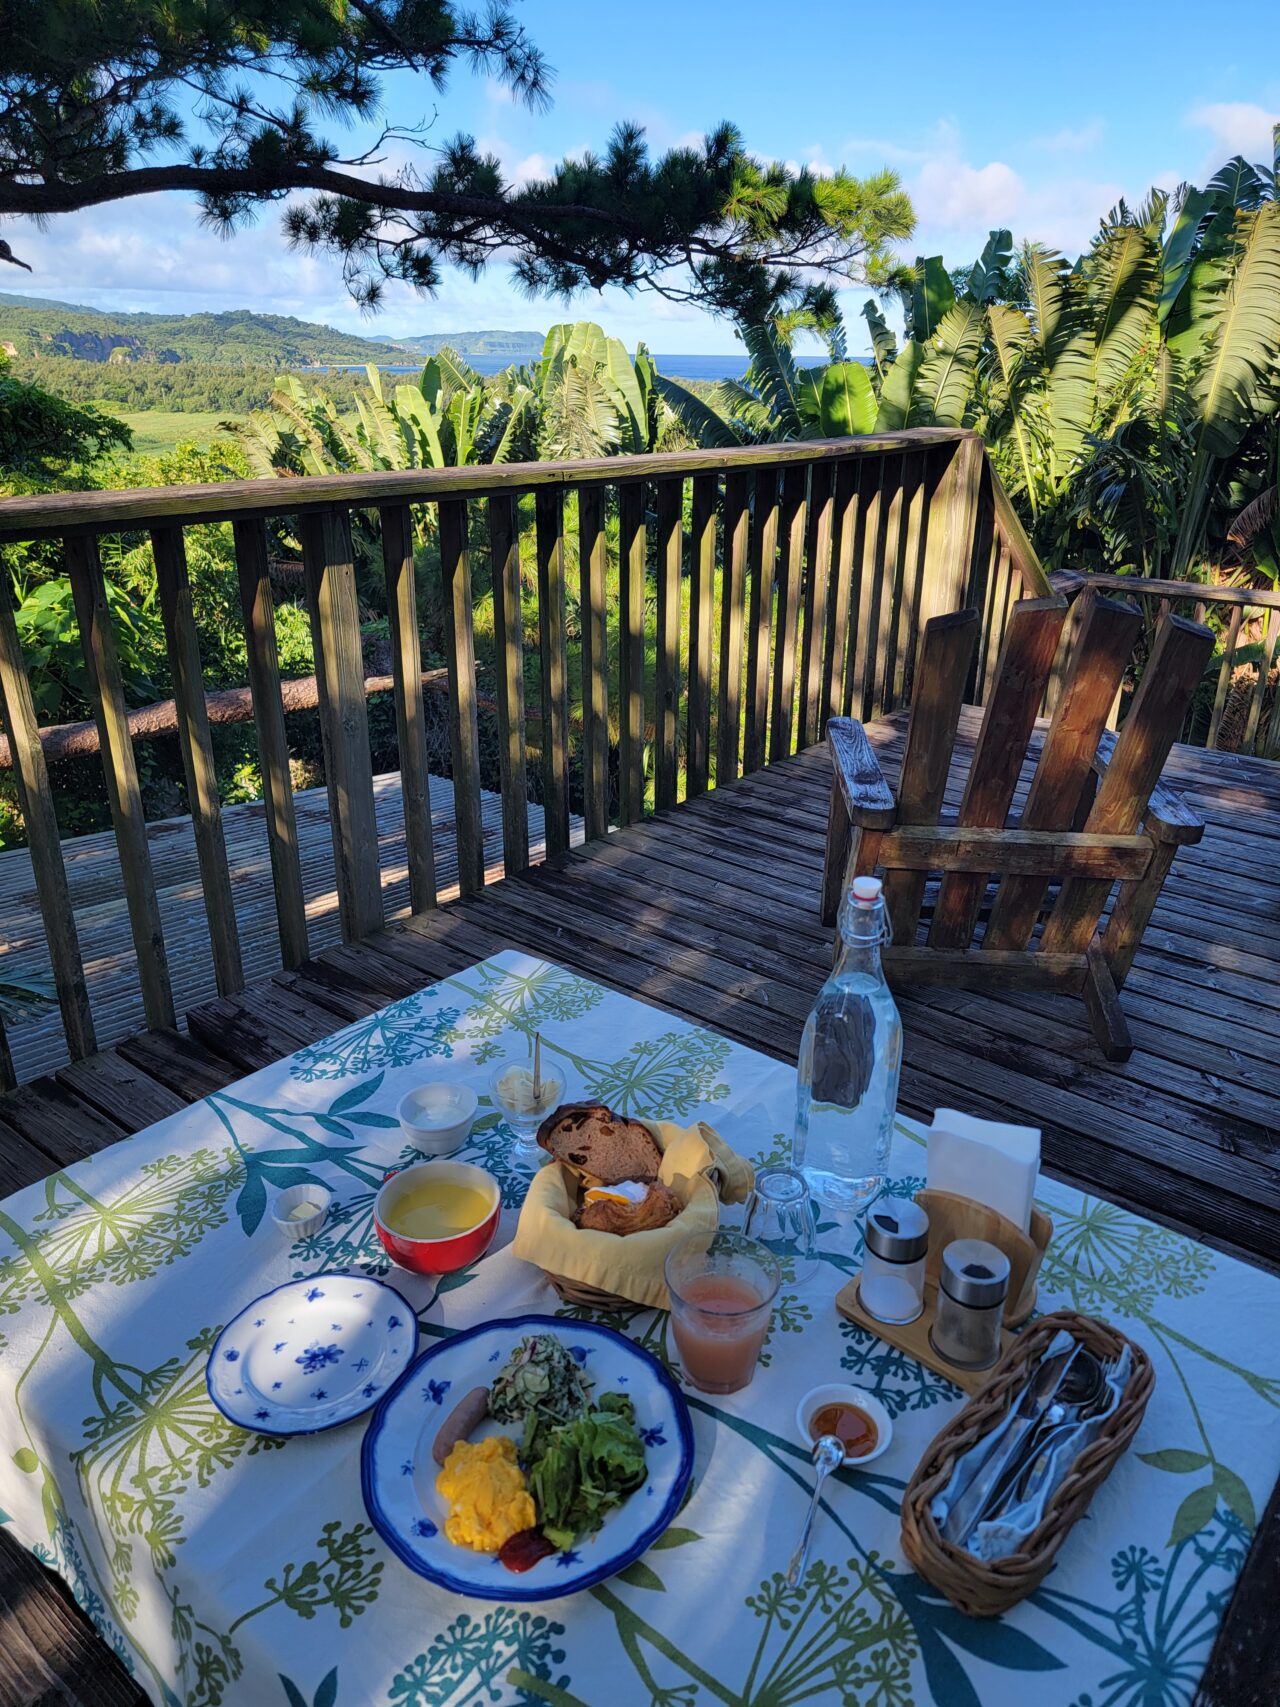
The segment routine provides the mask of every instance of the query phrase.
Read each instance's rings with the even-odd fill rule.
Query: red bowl
[[[485,1255],[496,1233],[501,1211],[501,1195],[497,1180],[483,1168],[465,1162],[438,1159],[412,1164],[385,1181],[374,1202],[374,1223],[379,1238],[394,1263],[413,1272],[438,1275],[462,1269]],[[408,1238],[388,1225],[388,1219],[394,1219],[395,1205],[406,1192],[428,1181],[449,1181],[483,1193],[488,1207],[482,1220],[471,1228],[443,1239]]]

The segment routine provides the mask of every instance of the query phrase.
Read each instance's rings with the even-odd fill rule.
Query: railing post
[[[677,479],[656,482],[656,629],[655,718],[655,809],[661,811],[675,806],[677,798],[677,740],[680,685],[679,678],[679,624],[683,539],[682,520],[683,480]]]
[[[225,843],[183,533],[180,526],[153,528],[152,545],[168,655],[173,679],[178,728],[217,987],[220,996],[232,995],[243,988],[244,980],[239,937]]]
[[[9,740],[20,806],[26,826],[34,879],[69,1052],[74,1060],[94,1053],[97,1045],[50,782],[14,616],[6,590],[0,592],[0,703]]]
[[[620,554],[619,628],[620,640],[620,820],[623,825],[639,822],[644,816],[643,746],[644,736],[644,611],[646,548],[643,484],[629,481],[619,486]]]
[[[599,487],[583,487],[578,494],[584,800],[585,838],[592,841],[608,834],[609,824],[606,554],[603,490]]]
[[[709,778],[711,698],[711,649],[716,549],[717,478],[714,474],[696,475],[692,481],[687,726],[686,755],[686,791],[689,798],[706,791]]]
[[[850,712],[845,690],[848,658],[855,643],[858,604],[854,582],[854,572],[864,514],[860,501],[860,490],[867,464],[850,460],[837,465],[833,511],[832,588],[824,647],[825,701],[822,716],[822,735],[830,718]]]
[[[739,753],[742,723],[743,626],[750,524],[750,476],[744,471],[732,471],[726,475],[724,505],[724,554],[721,596],[721,632],[716,740],[716,785],[734,781],[739,773]]]
[[[383,929],[384,921],[362,655],[349,514],[345,509],[303,515],[301,530],[305,576],[311,620],[340,919],[344,940],[357,940]]]
[[[798,630],[803,576],[807,507],[807,468],[789,465],[783,478],[779,533],[780,541],[779,565],[781,580],[777,594],[776,639],[771,699],[770,761],[790,755],[794,718]]]
[[[237,521],[232,526],[247,653],[247,671],[252,694],[279,939],[284,968],[293,968],[307,958],[309,951],[288,743],[281,693],[265,523],[257,519]]]
[[[746,709],[743,755],[743,772],[758,769],[765,761],[769,692],[770,659],[779,523],[778,477],[775,470],[756,470],[749,562]]]
[[[498,491],[487,500],[493,597],[499,734],[499,769],[503,830],[504,872],[512,876],[529,865],[527,760],[523,654],[523,629],[517,500],[513,495]]]
[[[798,746],[802,750],[819,738],[825,722],[822,700],[828,612],[832,602],[832,529],[836,464],[815,464],[811,471],[805,549],[806,562],[803,617]]]
[[[119,853],[146,1019],[149,1027],[172,1026],[176,1019],[137,770],[129,731],[117,651],[96,536],[69,536],[65,548],[95,718],[98,726],[105,778]]]
[[[468,519],[466,499],[441,500],[438,509],[450,707],[451,748],[460,894],[467,896],[484,888],[485,874],[480,789],[479,743],[470,562],[467,538]]]
[[[541,670],[542,756],[546,849],[548,857],[565,852],[569,846],[567,656],[566,634],[563,488],[539,486],[535,496],[535,514]]]
[[[921,626],[933,616],[963,608],[975,558],[978,506],[986,454],[982,439],[973,434],[951,447],[929,453],[929,463],[937,475],[928,498],[928,520],[920,614]]]
[[[418,913],[436,906],[436,884],[425,721],[422,696],[421,650],[417,614],[412,519],[408,505],[385,506],[379,511],[392,658],[392,665],[411,909]]]

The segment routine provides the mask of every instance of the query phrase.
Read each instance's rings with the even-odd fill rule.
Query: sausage
[[[443,1421],[436,1435],[432,1450],[433,1459],[438,1465],[443,1466],[453,1446],[462,1440],[468,1439],[473,1430],[483,1421],[488,1412],[489,1390],[488,1386],[479,1386],[466,1393],[455,1405]]]

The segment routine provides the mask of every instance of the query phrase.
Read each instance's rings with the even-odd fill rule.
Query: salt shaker
[[[929,1223],[926,1212],[912,1200],[890,1196],[877,1201],[867,1212],[864,1229],[865,1255],[859,1283],[859,1296],[862,1307],[874,1320],[900,1325],[914,1320],[922,1313],[924,1302],[925,1270]]]
[[[1010,1261],[997,1246],[981,1239],[956,1239],[942,1250],[934,1321],[930,1331],[930,1343],[939,1355],[958,1368],[977,1371],[996,1363],[1001,1350],[1001,1330],[1010,1277]]]

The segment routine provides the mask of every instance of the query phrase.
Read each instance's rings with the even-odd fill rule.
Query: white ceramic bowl
[[[312,1236],[320,1230],[327,1215],[332,1198],[331,1192],[321,1185],[304,1183],[283,1189],[275,1198],[271,1206],[271,1213],[278,1228],[295,1240]],[[299,1217],[295,1211],[308,1204],[313,1206],[313,1213]]]
[[[400,1128],[406,1140],[425,1156],[442,1157],[451,1155],[461,1148],[470,1133],[478,1107],[478,1095],[467,1085],[435,1080],[416,1088],[402,1098],[397,1111]]]
[[[892,1419],[883,1404],[869,1391],[852,1384],[834,1383],[816,1387],[804,1395],[797,1408],[796,1425],[801,1442],[811,1451],[815,1441],[810,1424],[814,1413],[825,1405],[841,1402],[856,1406],[872,1420],[877,1430],[877,1441],[872,1450],[857,1457],[845,1457],[844,1468],[861,1469],[882,1455],[891,1443],[893,1432]]]

